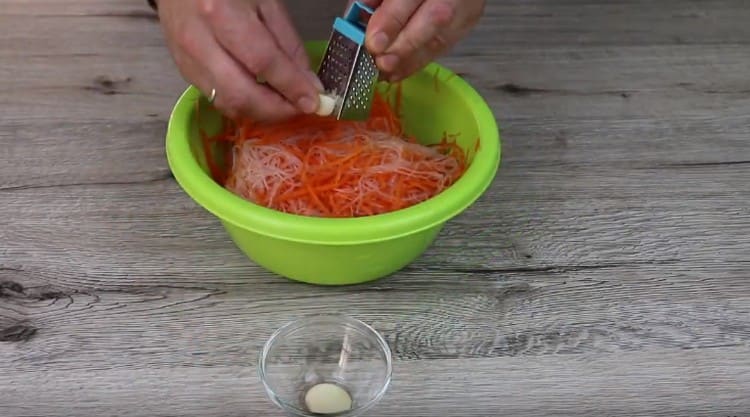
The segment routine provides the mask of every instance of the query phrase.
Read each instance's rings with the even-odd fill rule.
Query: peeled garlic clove
[[[336,102],[336,98],[333,96],[325,94],[319,94],[319,106],[316,114],[320,116],[328,116],[332,114],[335,108]]]
[[[312,387],[305,395],[305,402],[309,411],[316,414],[337,414],[351,409],[352,405],[352,400],[347,391],[337,385],[329,383],[322,383]]]

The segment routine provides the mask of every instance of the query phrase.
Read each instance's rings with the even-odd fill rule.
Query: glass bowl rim
[[[374,396],[363,404],[344,412],[327,415],[333,417],[342,417],[356,415],[369,409],[381,400],[389,388],[392,377],[392,353],[388,344],[381,334],[365,322],[352,317],[340,314],[316,314],[289,321],[274,332],[265,343],[259,357],[258,372],[261,382],[272,401],[284,409],[303,417],[320,417],[316,414],[312,414],[305,410],[288,403],[280,399],[267,380],[268,375],[266,361],[271,350],[283,336],[292,332],[309,326],[329,323],[338,325],[345,324],[350,325],[367,336],[374,338],[377,343],[379,351],[383,354],[385,361],[385,376],[382,381],[382,385]]]

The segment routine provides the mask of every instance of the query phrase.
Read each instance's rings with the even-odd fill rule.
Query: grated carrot
[[[405,134],[400,120],[401,102],[401,86],[399,82],[391,104],[380,94],[375,95],[370,118],[361,122],[336,120],[332,117],[301,115],[282,123],[264,124],[245,119],[235,121],[225,120],[225,128],[219,133],[210,137],[201,132],[212,177],[232,192],[254,203],[287,213],[323,217],[361,217],[391,212],[417,204],[435,196],[456,182],[467,169],[467,157],[462,148],[456,144],[456,134],[444,133],[438,144],[422,145],[413,137]],[[221,173],[212,157],[211,144],[230,145],[229,167]]]

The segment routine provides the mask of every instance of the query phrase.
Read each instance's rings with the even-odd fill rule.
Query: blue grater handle
[[[374,10],[358,1],[355,1],[349,9],[343,18],[336,18],[333,25],[334,29],[360,46],[364,44],[367,21],[374,12]]]
[[[355,1],[351,6],[345,15],[344,19],[350,22],[366,27],[366,20],[360,18],[365,16],[368,20],[373,13],[374,15],[374,10],[366,5],[359,1]]]

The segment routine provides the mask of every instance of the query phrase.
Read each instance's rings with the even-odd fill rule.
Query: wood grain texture
[[[750,80],[750,9],[744,0],[614,0],[490,0],[482,23],[467,40],[441,61],[467,78],[489,102],[503,130],[503,166],[495,183],[481,200],[447,226],[434,246],[418,261],[388,279],[355,287],[321,288],[285,281],[253,265],[231,244],[216,219],[195,205],[175,183],[165,162],[163,138],[170,108],[185,86],[168,56],[155,16],[142,0],[0,0],[0,245],[0,417],[197,416],[280,415],[264,397],[256,373],[258,349],[273,330],[290,319],[314,312],[345,312],[369,322],[386,337],[396,357],[393,387],[373,416],[750,416]],[[343,1],[289,2],[296,21],[307,38],[324,38]]]

